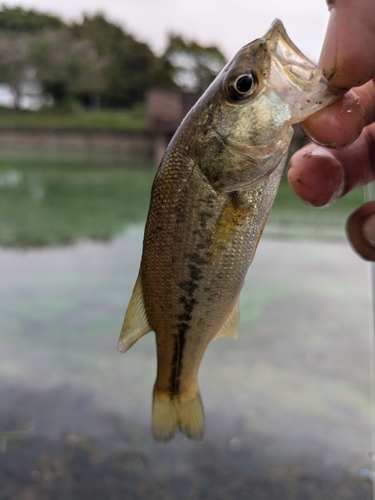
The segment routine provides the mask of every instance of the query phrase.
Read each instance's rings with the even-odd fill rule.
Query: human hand
[[[353,189],[375,180],[375,4],[373,0],[327,0],[330,11],[330,18],[320,58],[319,64],[330,83],[336,87],[347,89],[352,88],[330,106],[309,117],[302,125],[306,132],[319,144],[311,144],[298,151],[290,160],[288,175],[290,184],[298,196],[304,201],[316,207],[328,205]],[[365,259],[375,261],[375,202],[369,202],[357,209],[349,218],[347,224],[348,237],[355,250]]]

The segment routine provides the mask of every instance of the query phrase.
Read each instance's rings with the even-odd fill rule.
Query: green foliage
[[[26,10],[21,7],[8,7],[5,5],[0,5],[0,30],[8,30],[16,32],[34,32],[46,29],[55,29],[63,27],[65,24],[59,17],[48,14],[41,13],[34,10]]]
[[[0,80],[10,86],[18,105],[23,83],[32,79],[31,83],[41,85],[43,92],[52,95],[56,105],[66,107],[75,99],[90,108],[109,107],[131,107],[135,103],[144,101],[147,92],[150,88],[157,87],[171,90],[181,88],[185,90],[201,92],[206,88],[225,63],[224,57],[216,47],[204,47],[192,41],[186,41],[178,36],[171,36],[168,47],[164,55],[160,57],[154,54],[148,44],[138,41],[121,27],[109,21],[100,13],[90,16],[84,16],[82,22],[68,25],[57,17],[18,7],[12,8],[3,6],[0,11]],[[34,70],[35,76],[30,77]]]
[[[64,103],[70,96],[77,97],[83,92],[99,92],[106,86],[105,74],[106,62],[103,58],[99,58],[96,49],[90,41],[84,38],[77,38],[67,29],[44,31],[30,39],[29,52],[30,64],[37,70],[37,78],[46,92],[52,95],[56,104]]]
[[[0,31],[0,73],[2,83],[8,84],[15,98],[15,104],[18,109],[22,90],[22,86],[28,79],[28,71],[30,67],[29,47],[31,35],[23,33],[19,34],[12,32],[8,32]]]
[[[224,56],[217,47],[213,46],[203,47],[196,42],[183,39],[181,36],[173,35],[169,35],[169,43],[164,55],[174,69],[174,78],[177,84],[185,90],[197,92],[203,92],[217,75],[225,64],[226,61]]]
[[[171,88],[175,87],[172,77],[172,68],[168,61],[155,55],[147,44],[138,41],[131,35],[125,32],[121,27],[107,21],[102,14],[97,14],[91,17],[85,16],[81,24],[76,24],[72,27],[73,33],[80,37],[90,40],[94,45],[99,55],[107,60],[106,73],[108,77],[107,84],[101,93],[101,101],[104,106],[130,106],[145,99],[146,92],[153,86],[160,86],[166,88]]]

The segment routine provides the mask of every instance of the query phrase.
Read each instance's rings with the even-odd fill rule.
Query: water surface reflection
[[[368,303],[365,265],[344,245],[263,240],[241,296],[241,331],[238,339],[220,339],[209,346],[200,370],[200,383],[206,411],[207,431],[203,444],[191,443],[181,435],[167,445],[153,442],[150,431],[151,394],[156,369],[153,333],[144,337],[125,355],[116,351],[118,333],[137,273],[142,239],[142,227],[136,227],[107,243],[81,243],[67,247],[36,250],[0,250],[2,277],[0,288],[2,374],[0,388],[1,411],[0,422],[2,431],[35,429],[35,435],[24,440],[8,440],[4,456],[1,483],[6,485],[9,499],[27,490],[37,498],[163,498],[339,498],[371,498],[371,487],[358,476],[362,467],[369,467],[370,435],[370,404],[368,340]]]
[[[128,226],[135,223],[143,223],[146,217],[152,181],[155,171],[150,165],[132,164],[126,167],[122,164],[100,159],[94,162],[57,158],[53,161],[47,156],[26,156],[2,154],[0,158],[0,246],[15,247],[30,247],[67,244],[83,239],[108,240],[120,234]],[[303,204],[292,194],[285,177],[281,183],[265,232],[277,237],[304,237],[326,239],[342,239],[345,219],[361,202],[363,197],[360,190],[350,194],[328,209],[316,210]]]

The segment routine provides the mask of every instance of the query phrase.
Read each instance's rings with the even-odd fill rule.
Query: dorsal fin
[[[151,328],[148,322],[146,310],[145,310],[142,286],[141,279],[139,274],[133,290],[132,296],[126,313],[121,332],[118,344],[118,349],[122,352],[126,351],[140,338],[151,330]]]
[[[239,308],[237,303],[230,314],[228,318],[224,324],[214,338],[214,339],[222,337],[237,337],[238,330],[239,324]]]

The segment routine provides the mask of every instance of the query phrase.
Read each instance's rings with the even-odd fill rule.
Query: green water
[[[123,230],[129,224],[142,223],[146,218],[150,188],[154,173],[151,168],[117,166],[101,162],[89,163],[81,161],[52,161],[47,158],[33,158],[29,161],[25,158],[17,158],[0,159],[0,244],[4,246],[27,247],[64,244],[83,239],[108,240]]]
[[[120,233],[131,224],[144,223],[147,213],[150,189],[156,169],[151,165],[131,165],[116,164],[104,158],[94,161],[78,159],[52,159],[45,156],[14,154],[0,157],[0,245],[10,247],[32,247],[65,244],[84,239],[101,240],[108,240]],[[313,209],[300,202],[291,191],[286,180],[283,179],[269,219],[268,229],[269,233],[280,237],[292,234],[302,228],[306,236],[312,235],[323,236],[325,228],[335,227],[341,232],[346,218],[362,201],[362,192],[358,190],[341,200],[332,207],[322,210]]]

